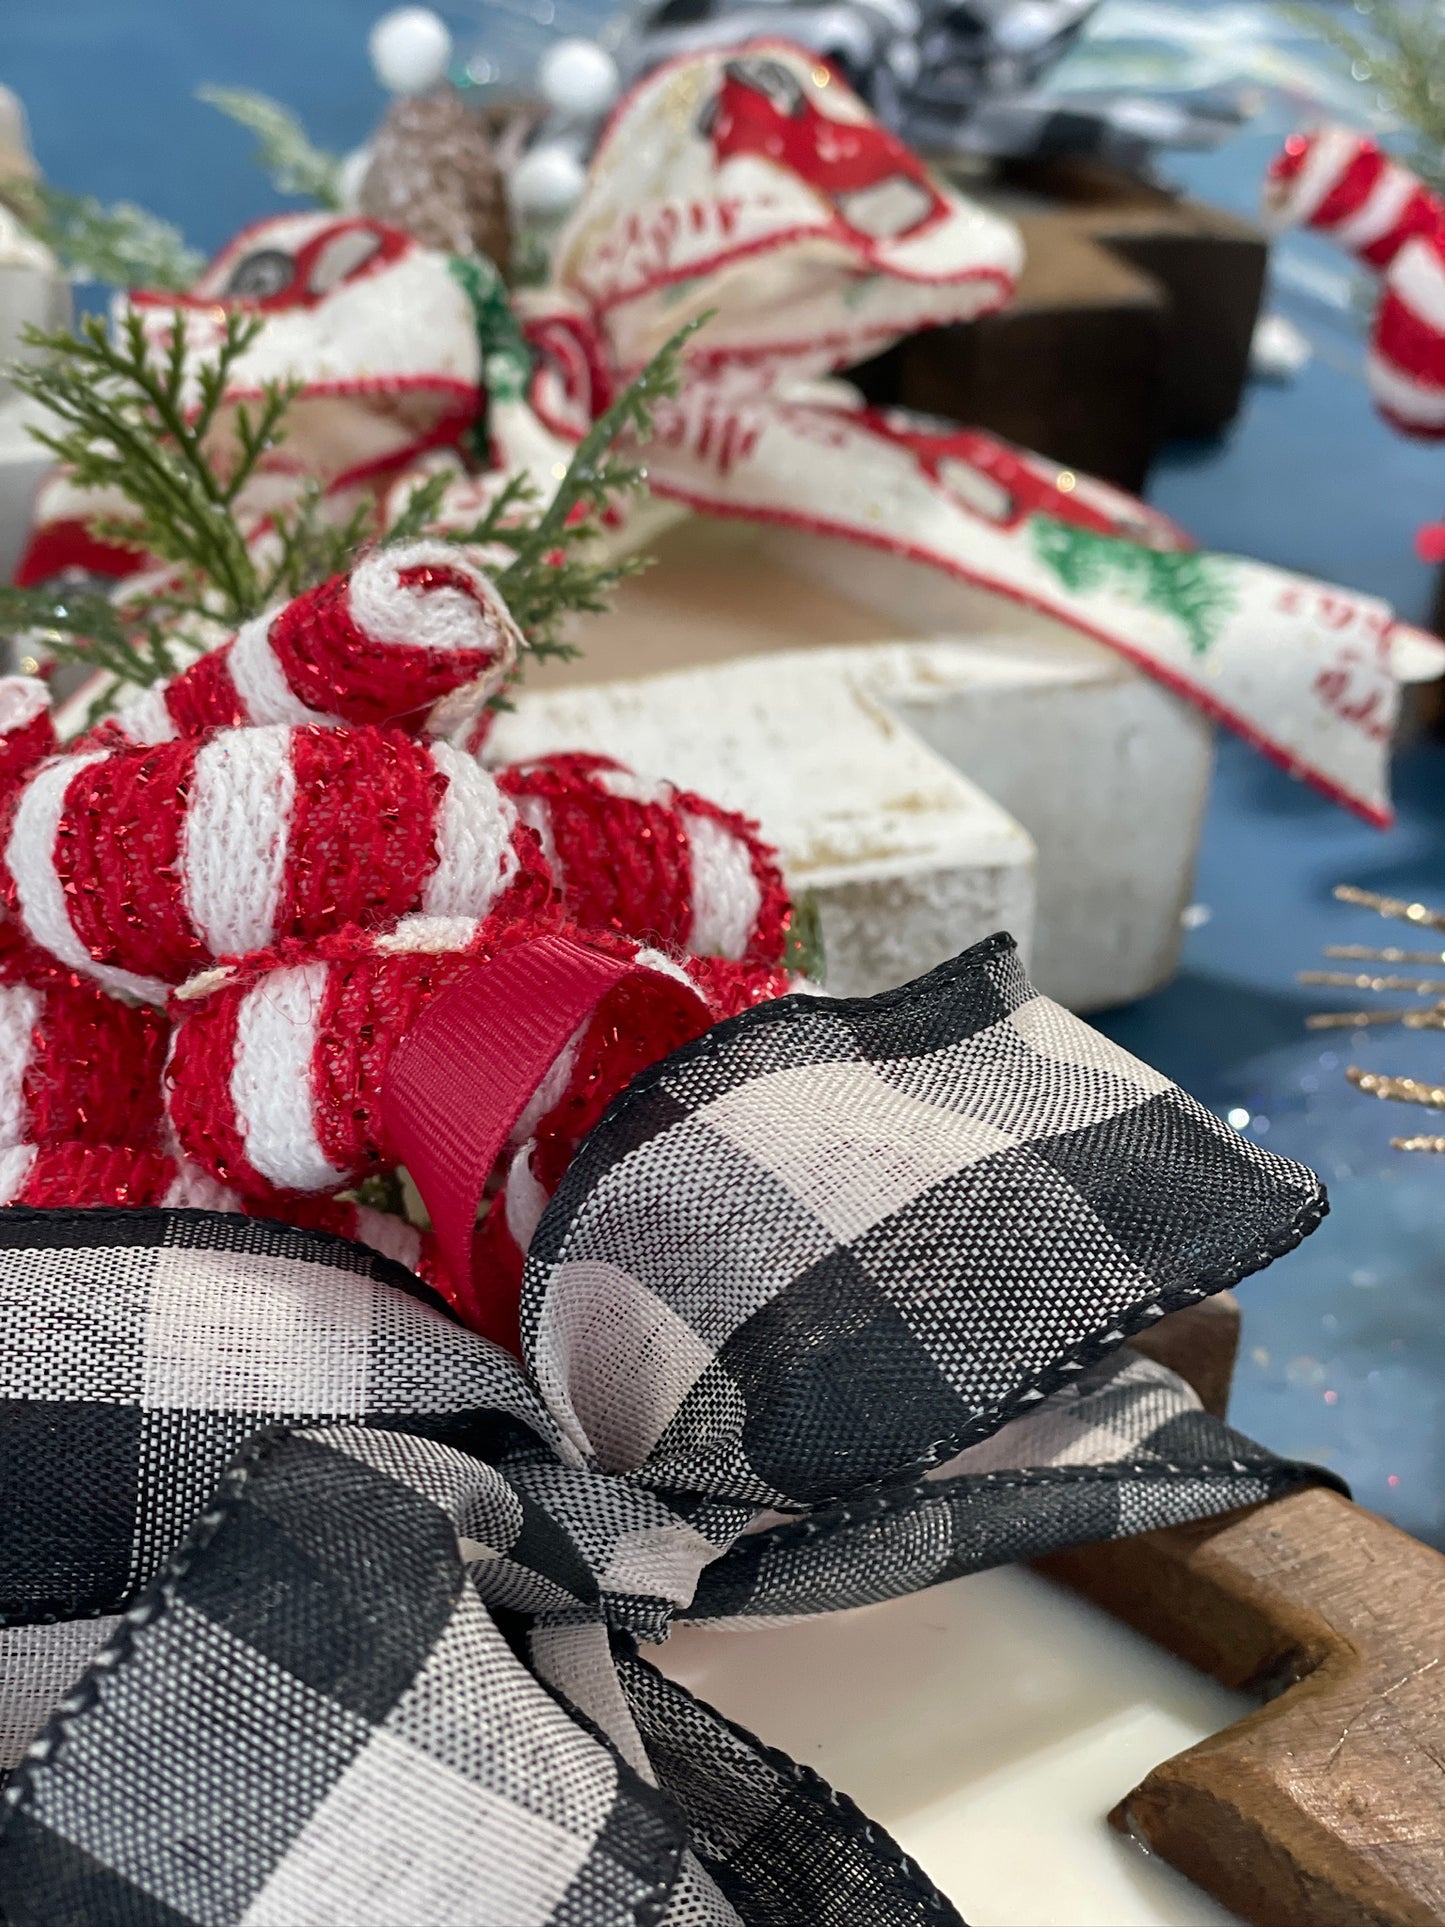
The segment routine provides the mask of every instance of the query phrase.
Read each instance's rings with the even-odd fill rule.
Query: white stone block
[[[881,618],[936,639],[931,646],[905,645],[877,658],[877,696],[946,760],[968,776],[1030,831],[1037,848],[1037,906],[1032,974],[1040,989],[1077,1011],[1107,1008],[1144,995],[1169,980],[1176,968],[1213,764],[1213,727],[1197,710],[1109,649],[1039,614],[968,589],[933,570],[842,544],[789,535],[767,537],[768,548],[784,565],[877,610]]]
[[[978,637],[967,642],[899,645],[875,650],[878,697],[944,759],[969,776],[1029,831],[1037,847],[1037,912],[1032,968],[1038,987],[1076,1010],[1096,1010],[1141,996],[1167,980],[1176,966],[1212,762],[1212,730],[1206,719],[1100,646],[1080,639],[1073,648],[1015,638]]]
[[[25,422],[38,420],[42,411],[17,393],[5,370],[25,356],[25,329],[57,330],[68,327],[73,309],[70,283],[57,267],[52,255],[0,207],[0,582],[8,583],[25,544],[35,492],[53,458],[26,433]],[[4,148],[6,130],[5,103],[0,99],[0,151]],[[23,121],[16,106],[15,139],[23,139]]]
[[[869,712],[928,747],[1028,831],[1037,849],[1037,899],[1031,962],[1039,987],[1073,1008],[1092,1010],[1132,1000],[1165,983],[1175,967],[1212,763],[1212,728],[1197,712],[1105,648],[1036,613],[968,589],[938,572],[865,548],[739,524],[690,520],[654,533],[655,568],[624,587],[612,612],[577,629],[584,659],[529,679],[541,691],[729,661],[756,684],[749,703],[759,715],[804,699],[802,683],[778,681],[775,662],[805,660],[799,646],[826,656]],[[695,705],[658,713],[648,747],[665,760],[672,743],[697,758],[713,722]],[[911,939],[883,932],[865,940],[904,959]],[[814,743],[822,726],[806,717],[796,733]],[[787,779],[773,769],[753,779],[778,789]],[[575,710],[571,727],[593,727]]]
[[[875,650],[845,648],[791,652],[645,678],[520,695],[516,709],[500,718],[489,747],[488,760],[509,761],[572,748],[608,754],[645,773],[668,778],[756,819],[781,852],[789,884],[817,898],[828,959],[830,991],[863,996],[911,979],[999,928],[1010,929],[1026,950],[1032,936],[1034,851],[1030,837],[1009,815],[899,723],[874,694]]]

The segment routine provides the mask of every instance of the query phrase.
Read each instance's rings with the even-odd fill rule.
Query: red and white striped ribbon
[[[349,570],[242,626],[236,634],[172,679],[153,686],[103,726],[104,738],[150,744],[234,724],[313,723],[393,724],[419,734],[449,735],[466,726],[511,677],[523,640],[491,578],[464,546],[431,539],[372,551]]]
[[[569,918],[583,929],[608,929],[671,949],[741,961],[776,963],[782,956],[791,905],[774,854],[751,821],[668,783],[641,778],[609,758],[566,753],[496,770],[497,780],[540,840]]]
[[[75,1141],[149,1144],[162,1119],[161,1080],[169,1028],[162,1014],[149,1007],[124,1004],[30,948],[11,924],[0,924],[0,1150]]]
[[[155,1002],[211,959],[263,949],[283,939],[315,936],[347,924],[381,925],[413,912],[449,917],[539,911],[551,898],[551,881],[537,839],[518,819],[515,807],[473,758],[444,742],[422,743],[392,729],[272,726],[223,730],[148,747],[96,748],[45,762],[24,781],[10,802],[1,866],[10,909],[30,939],[59,961],[115,992]]]
[[[483,920],[411,917],[383,933],[349,932],[206,973],[181,989],[173,1003],[176,1026],[167,1074],[169,1119],[179,1146],[203,1170],[248,1195],[331,1192],[400,1161],[384,1119],[383,1091],[391,1057],[433,999],[497,953],[543,933],[551,926],[506,916]],[[566,1044],[518,1123],[519,1138],[563,1106],[576,1123],[576,1141],[636,1072],[714,1021],[707,1001],[672,960],[622,939],[590,936],[578,940],[626,958],[635,967],[586,1033]],[[636,986],[654,976],[658,991],[650,998]]]
[[[264,1202],[250,1201],[174,1153],[158,1148],[137,1148],[128,1144],[71,1141],[49,1146],[24,1145],[0,1150],[0,1206],[63,1209],[159,1207],[270,1215],[273,1209]],[[339,1199],[288,1200],[287,1221],[305,1228],[328,1232],[372,1247],[429,1283],[439,1284],[441,1275],[434,1237],[396,1215]]]

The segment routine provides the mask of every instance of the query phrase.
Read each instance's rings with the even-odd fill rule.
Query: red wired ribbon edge
[[[495,1337],[511,1309],[487,1304],[473,1261],[473,1239],[485,1184],[516,1122],[566,1044],[614,986],[635,967],[627,960],[600,955],[560,936],[548,934],[501,953],[431,1003],[392,1058],[382,1095],[386,1127],[426,1206],[453,1286],[452,1301],[466,1323]]]

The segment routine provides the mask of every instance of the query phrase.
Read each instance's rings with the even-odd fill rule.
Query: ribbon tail
[[[344,1427],[256,1440],[151,1592],[131,1611],[11,1779],[0,1845],[0,1908],[13,1927],[87,1927],[96,1921],[296,1922],[335,1927],[359,1920],[434,1927],[461,1920],[630,1927],[663,1914],[678,1876],[685,1837],[673,1804],[558,1704],[511,1650],[475,1582],[479,1566],[500,1575],[517,1607],[566,1594],[522,1565],[527,1517],[500,1471],[434,1442]]]
[[[883,416],[721,379],[695,380],[663,421],[647,459],[653,491],[703,512],[747,519],[836,542],[813,566],[832,583],[897,612],[908,586],[879,559],[943,571],[960,587],[960,624],[998,622],[998,603],[1012,604],[1106,646],[1328,796],[1380,827],[1389,825],[1388,754],[1400,700],[1392,655],[1393,615],[1385,603],[1243,558],[1189,550],[1180,532],[1140,503],[966,430],[942,432],[906,417]],[[874,555],[851,559],[838,542]]]
[[[814,1615],[821,1600],[853,1607],[897,1598],[955,1578],[1077,1547],[1257,1505],[1314,1483],[1343,1488],[1331,1472],[1274,1455],[1200,1408],[1197,1394],[1170,1369],[1126,1347],[1091,1369],[1076,1384],[922,1478],[879,1491],[867,1506],[848,1503],[740,1536],[721,1558],[703,1569],[692,1601],[677,1614],[683,1620],[740,1627]]]
[[[964,1927],[963,1918],[920,1868],[881,1827],[810,1768],[760,1741],[651,1665],[634,1650],[615,1652],[616,1671],[661,1787],[681,1808],[703,1867],[743,1921],[786,1919],[800,1927],[867,1920],[871,1927]],[[739,1830],[737,1817],[750,1814],[751,1824]],[[786,1896],[786,1914],[779,1913],[779,1896]]]

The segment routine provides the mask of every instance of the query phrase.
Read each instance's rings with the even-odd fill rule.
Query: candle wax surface
[[[1252,1710],[1253,1702],[1215,1684],[1088,1604],[1020,1568],[961,1578],[900,1600],[750,1632],[683,1626],[652,1657],[662,1670],[759,1737],[812,1767],[880,1822],[948,1895],[972,1927],[1230,1927],[1233,1917],[1142,1847],[1108,1827],[1106,1815],[1155,1765]]]

